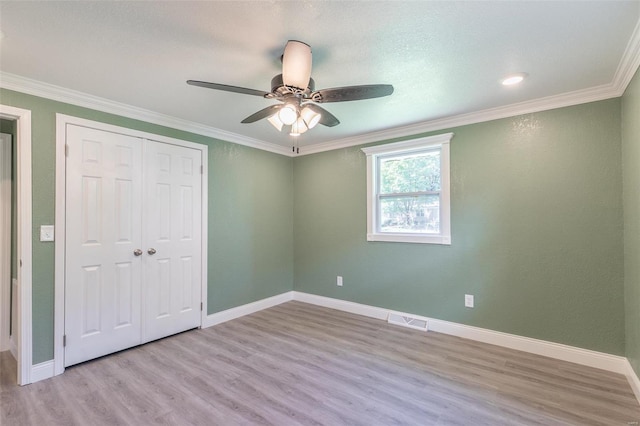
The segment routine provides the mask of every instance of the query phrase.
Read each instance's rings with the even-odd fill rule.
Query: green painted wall
[[[624,350],[623,251],[621,144],[621,99],[615,99],[439,131],[456,133],[451,143],[452,246],[366,241],[366,176],[365,155],[355,147],[294,158],[294,283],[295,290],[362,303],[623,356]],[[464,293],[475,294],[475,309],[463,307]],[[335,285],[337,275],[344,276],[344,288]]]
[[[0,88],[0,104],[32,110],[33,247],[33,363],[39,363],[53,358],[54,252],[54,244],[38,241],[40,225],[54,223],[55,147],[55,114],[60,113],[208,145],[209,186],[208,273],[208,312],[212,313],[291,290],[293,285],[293,275],[292,160],[287,157],[194,134],[6,90]]]
[[[626,356],[637,374],[640,375],[640,73],[636,72],[635,76],[622,97],[622,141],[624,208],[624,265],[626,332]]]
[[[209,145],[209,255],[208,312],[213,313],[293,289],[620,355],[625,354],[622,176],[622,120],[625,128],[625,161],[635,166],[625,168],[624,179],[636,185],[625,189],[625,203],[636,202],[637,212],[626,211],[625,223],[631,230],[640,217],[640,183],[636,165],[640,155],[637,123],[639,86],[637,76],[622,100],[615,99],[451,129],[455,134],[452,143],[452,246],[366,242],[366,204],[365,157],[358,147],[290,158],[181,131],[1,89],[0,103],[31,110],[33,123],[33,258],[34,364],[53,357],[53,244],[37,241],[39,225],[54,223],[55,112]],[[627,237],[627,304],[627,355],[638,363],[640,338],[636,338],[640,292],[640,271],[628,259],[637,259],[640,242]],[[463,307],[463,294],[475,294],[476,309]],[[335,286],[335,275],[343,275],[346,284],[341,289]]]

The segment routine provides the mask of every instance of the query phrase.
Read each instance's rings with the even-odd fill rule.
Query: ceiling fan
[[[298,136],[318,124],[330,127],[337,126],[341,122],[328,111],[316,104],[361,100],[387,96],[393,93],[393,85],[384,84],[362,85],[315,90],[315,81],[311,78],[312,56],[311,47],[305,43],[291,39],[286,45],[281,59],[283,70],[271,80],[271,92],[202,81],[188,80],[186,84],[207,88],[262,97],[279,101],[280,103],[267,107],[245,118],[241,123],[252,123],[265,118],[280,131],[286,126],[290,126],[289,133],[293,136]]]

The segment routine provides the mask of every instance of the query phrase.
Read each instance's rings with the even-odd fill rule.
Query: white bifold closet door
[[[65,275],[65,367],[196,327],[200,325],[201,279],[201,152],[193,149],[79,126],[67,125]]]
[[[201,281],[200,275],[201,267],[201,151],[162,143],[145,142],[145,188],[143,212],[144,250],[143,274],[145,285],[144,304],[143,341],[149,341],[180,332],[200,325]]]

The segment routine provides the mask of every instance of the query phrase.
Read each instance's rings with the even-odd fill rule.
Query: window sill
[[[428,244],[451,245],[451,236],[435,235],[420,235],[412,234],[390,233],[367,233],[367,241],[392,242],[417,243]]]

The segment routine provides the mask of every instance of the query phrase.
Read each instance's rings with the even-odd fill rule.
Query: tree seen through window
[[[413,154],[400,155],[379,158],[379,184],[380,232],[440,233],[440,193],[441,187],[440,150],[431,150]]]

